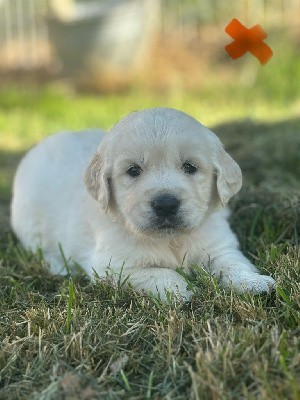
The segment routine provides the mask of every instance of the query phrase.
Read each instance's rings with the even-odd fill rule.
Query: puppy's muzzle
[[[180,205],[180,200],[174,196],[167,194],[162,195],[158,196],[152,200],[151,205],[152,208],[157,217],[163,218],[167,218],[176,216],[177,213]]]

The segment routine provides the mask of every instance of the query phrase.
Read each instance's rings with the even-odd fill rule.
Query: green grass
[[[268,78],[267,69],[259,71],[256,86],[250,89],[236,84],[210,83],[189,93],[177,90],[159,95],[136,88],[122,94],[103,96],[76,95],[59,86],[50,86],[36,89],[6,87],[0,93],[0,399],[79,400],[92,399],[300,399],[300,309],[299,250],[300,218],[299,187],[300,165],[300,119],[298,111],[299,98],[293,88],[286,89],[287,72],[293,71],[294,64],[281,62]],[[19,159],[26,150],[45,135],[64,129],[83,129],[87,127],[109,127],[121,116],[133,110],[156,105],[170,106],[185,110],[214,129],[220,136],[229,151],[240,164],[244,174],[243,189],[231,205],[234,212],[230,222],[238,234],[243,252],[265,273],[274,276],[278,286],[276,291],[267,295],[240,295],[224,291],[212,278],[202,271],[192,279],[196,289],[190,304],[172,302],[167,305],[120,285],[115,288],[108,282],[98,279],[93,284],[83,274],[65,278],[50,275],[41,254],[31,254],[23,250],[9,229],[9,206],[13,175]],[[271,83],[281,80],[279,89]],[[284,71],[285,76],[280,78],[280,71]]]

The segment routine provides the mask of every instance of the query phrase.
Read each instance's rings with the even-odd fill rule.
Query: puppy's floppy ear
[[[105,161],[105,154],[104,149],[99,148],[96,152],[91,159],[87,168],[86,169],[84,177],[84,181],[87,188],[92,197],[96,199],[100,204],[102,208],[106,210],[108,207],[110,195],[109,184],[109,171]]]
[[[229,155],[224,149],[220,142],[220,144],[214,162],[214,166],[216,174],[216,183],[218,196],[222,205],[224,206],[228,203],[229,199],[239,191],[242,185],[242,174],[239,166]]]

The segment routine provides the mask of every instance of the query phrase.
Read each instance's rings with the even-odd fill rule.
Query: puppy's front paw
[[[221,281],[224,286],[233,288],[235,290],[240,293],[250,292],[256,294],[264,292],[268,292],[273,289],[275,285],[275,281],[272,277],[265,275],[260,275],[259,273],[250,271],[236,271],[235,274],[231,274],[225,275],[225,274],[221,277]]]
[[[142,274],[131,275],[130,280],[136,289],[145,291],[146,292],[151,292],[155,297],[159,297],[163,301],[168,301],[168,293],[175,296],[181,300],[186,301],[190,300],[193,293],[187,288],[188,282],[179,274],[175,271],[170,269],[162,268],[149,268],[151,269],[144,270]]]
[[[164,301],[167,301],[168,296],[168,292],[172,295],[174,295],[179,299],[183,301],[189,301],[192,296],[193,292],[187,289],[188,284],[186,280],[182,277],[179,274],[179,278],[171,282],[167,282],[166,284],[161,285],[157,285],[156,288],[157,293],[159,293],[159,297]]]

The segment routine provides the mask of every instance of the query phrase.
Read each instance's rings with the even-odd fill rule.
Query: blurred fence
[[[223,24],[223,28],[233,17],[240,18],[246,25],[260,23],[265,25],[277,23],[286,24],[293,22],[300,24],[300,0],[176,0],[161,0],[161,33],[166,35],[175,30],[184,40],[184,32],[187,28],[197,34],[204,24]],[[48,11],[49,0],[0,0],[0,69],[31,69],[49,65],[52,61],[52,54],[45,17]],[[62,4],[66,0],[61,0]]]
[[[44,17],[47,11],[47,0],[0,0],[0,67],[17,68],[33,68],[50,63],[50,49],[48,43],[48,37],[47,28]]]

